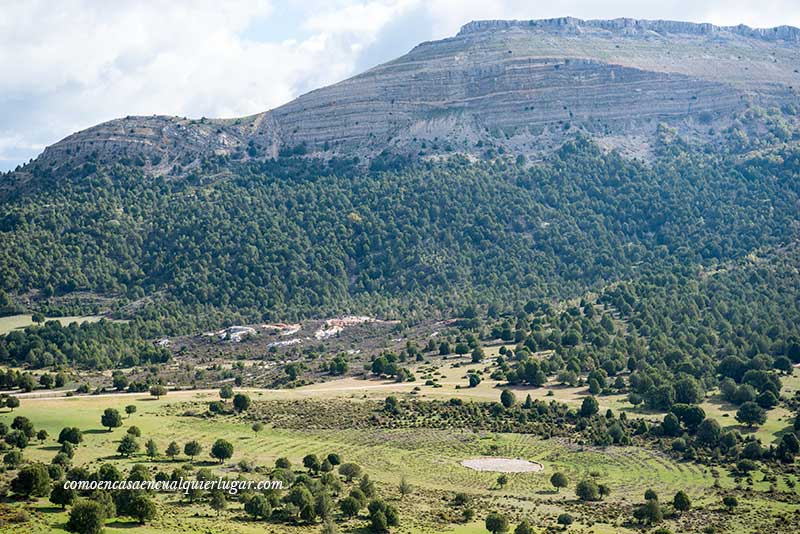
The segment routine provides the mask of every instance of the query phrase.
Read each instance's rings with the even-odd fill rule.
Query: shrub
[[[583,501],[596,501],[600,500],[600,492],[599,487],[593,480],[582,480],[576,486],[576,496]]]
[[[122,425],[122,418],[118,410],[111,408],[106,408],[101,418],[101,424],[108,429],[109,433],[113,428],[116,428]]]
[[[49,494],[50,488],[50,478],[47,468],[42,464],[38,463],[25,466],[18,473],[16,477],[11,482],[11,488],[14,493],[21,495],[27,498],[34,497],[42,497]]]
[[[488,531],[494,534],[496,534],[508,532],[509,528],[509,523],[506,517],[496,512],[492,512],[487,515],[485,522],[485,526]]]
[[[80,534],[98,534],[102,531],[106,517],[106,512],[100,504],[91,500],[83,500],[75,504],[70,512],[68,521],[66,527],[68,531]]]
[[[557,492],[560,492],[560,489],[568,486],[569,481],[565,474],[560,472],[556,472],[551,476],[550,481],[551,485],[556,488]]]
[[[339,473],[346,478],[347,482],[350,482],[361,474],[361,467],[354,463],[344,463],[339,466]]]
[[[673,505],[676,510],[680,512],[688,511],[691,507],[691,503],[690,499],[686,493],[681,490],[676,493],[673,500]]]
[[[223,439],[217,439],[212,446],[210,454],[212,457],[218,460],[221,465],[224,461],[232,457],[234,450],[233,444]]]
[[[574,521],[573,516],[568,513],[563,513],[559,515],[557,519],[557,523],[566,527],[567,526],[571,525]]]
[[[246,513],[256,519],[260,518],[262,519],[266,519],[270,517],[272,513],[272,508],[266,496],[259,494],[253,496],[245,502],[244,508]]]

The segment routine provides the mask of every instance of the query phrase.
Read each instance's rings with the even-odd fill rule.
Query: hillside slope
[[[470,23],[454,38],[420,45],[405,56],[333,86],[314,91],[270,112],[229,120],[134,117],[112,121],[73,135],[49,148],[33,163],[0,179],[0,286],[15,306],[71,315],[112,309],[122,316],[154,318],[177,332],[234,320],[291,319],[346,311],[407,318],[453,312],[470,305],[512,308],[531,299],[570,298],[619,280],[634,280],[643,274],[709,268],[761,248],[797,241],[800,158],[796,74],[798,29],[758,30],[665,22],[556,20],[531,22],[497,21]],[[638,160],[608,147],[621,146],[649,156]]]
[[[406,155],[423,156],[459,152],[483,157],[506,151],[536,155],[552,150],[577,130],[586,132],[605,146],[616,147],[635,155],[646,155],[658,124],[667,123],[683,134],[705,142],[733,123],[732,116],[752,106],[796,106],[800,98],[800,29],[784,26],[765,30],[678,22],[623,19],[597,21],[563,18],[533,21],[479,21],[466,24],[455,37],[421,44],[401,57],[339,83],[310,92],[274,110],[243,118],[194,120],[160,116],[117,119],[79,132],[47,148],[32,167],[5,180],[6,189],[35,175],[88,163],[87,174],[98,164],[122,162],[141,166],[147,175],[187,173],[205,157],[224,156],[239,159],[267,159],[292,154],[370,158],[386,150]]]
[[[472,162],[462,158],[440,163],[415,164],[383,172],[363,172],[348,164],[331,165],[301,158],[286,158],[270,163],[208,164],[188,180],[143,180],[140,168],[119,166],[97,177],[65,183],[45,194],[0,204],[0,289],[46,306],[57,306],[61,299],[88,292],[109,296],[128,314],[183,317],[182,329],[194,322],[207,325],[233,317],[282,320],[328,313],[355,312],[409,317],[412,313],[452,312],[467,304],[511,306],[532,298],[566,298],[615,280],[636,278],[640,273],[708,265],[744,255],[761,246],[784,244],[797,237],[800,156],[796,147],[744,160],[697,151],[676,141],[662,143],[659,156],[647,165],[604,153],[586,138],[568,142],[542,163]]]

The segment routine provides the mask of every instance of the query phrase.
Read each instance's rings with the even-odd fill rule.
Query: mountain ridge
[[[144,116],[116,119],[80,131],[48,147],[28,168],[4,180],[3,189],[10,189],[38,174],[54,174],[81,166],[80,176],[101,166],[122,162],[141,166],[147,175],[187,175],[206,157],[266,160],[288,155],[309,155],[323,159],[356,157],[366,162],[386,152],[421,158],[462,154],[488,159],[504,153],[538,156],[552,150],[579,130],[605,146],[633,156],[647,157],[657,128],[662,123],[699,142],[713,142],[719,131],[736,126],[736,116],[750,108],[794,105],[800,101],[800,30],[786,25],[768,29],[639,19],[585,20],[565,17],[530,21],[471,21],[453,37],[419,44],[404,55],[342,81],[302,95],[281,106],[251,116],[231,119],[190,119],[165,116]]]
[[[698,35],[719,34],[729,33],[742,36],[760,38],[766,40],[784,40],[796,42],[800,42],[800,28],[788,25],[783,25],[767,28],[755,28],[742,24],[731,26],[722,26],[709,23],[702,23],[657,19],[639,19],[623,17],[614,19],[582,19],[568,16],[548,19],[514,20],[492,19],[471,21],[462,26],[456,36],[489,30],[508,29],[512,27],[546,29],[548,28],[562,30],[569,28],[597,28],[611,31],[628,30],[645,30],[657,32],[682,33]]]

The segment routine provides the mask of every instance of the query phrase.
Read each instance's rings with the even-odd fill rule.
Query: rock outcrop
[[[724,126],[733,114],[753,104],[768,106],[800,102],[800,29],[784,26],[769,29],[627,19],[585,21],[573,18],[526,21],[476,21],[465,25],[455,37],[421,44],[407,54],[347,80],[311,92],[273,110],[237,120],[191,120],[172,117],[129,117],[102,124],[70,136],[45,150],[35,164],[54,169],[77,162],[128,162],[142,166],[152,175],[191,170],[201,155],[219,154],[242,159],[279,157],[282,150],[318,155],[371,157],[386,150],[411,155],[432,155],[455,152],[483,154],[488,150],[533,153],[548,150],[579,129],[610,145],[625,145],[627,139],[646,139],[664,122],[691,136],[703,137],[713,126]]]

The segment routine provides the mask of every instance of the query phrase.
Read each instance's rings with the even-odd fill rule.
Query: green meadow
[[[297,470],[306,454],[325,455],[334,451],[346,461],[359,463],[377,484],[381,494],[397,504],[403,522],[396,532],[415,533],[451,532],[461,534],[485,532],[481,515],[488,510],[502,511],[515,521],[528,518],[541,528],[555,527],[558,515],[568,510],[576,519],[569,532],[596,533],[637,531],[627,521],[631,507],[642,500],[644,489],[653,489],[667,501],[680,489],[689,493],[694,508],[679,519],[664,522],[676,532],[697,528],[700,516],[732,532],[748,532],[753,520],[776,521],[800,512],[798,504],[769,499],[769,484],[756,472],[751,484],[735,480],[728,472],[672,459],[664,454],[637,447],[580,447],[555,438],[548,440],[529,435],[432,429],[364,429],[308,431],[266,427],[258,433],[251,431],[251,422],[240,416],[202,417],[182,414],[188,406],[202,410],[206,402],[218,398],[212,391],[175,391],[157,400],[144,394],[96,396],[24,400],[20,409],[0,413],[0,420],[9,425],[16,414],[26,416],[51,436],[45,443],[32,442],[25,452],[26,457],[48,463],[59,449],[55,437],[64,426],[78,426],[84,433],[84,442],[78,447],[73,463],[92,469],[107,461],[124,470],[142,462],[152,471],[168,471],[189,461],[185,456],[171,461],[164,456],[151,460],[142,453],[128,459],[116,455],[117,443],[132,424],[142,429],[141,443],[152,437],[162,452],[172,440],[182,444],[197,439],[205,448],[194,464],[211,467],[221,476],[236,476],[236,463],[246,459],[259,466],[272,466],[278,457],[288,457]],[[232,500],[219,517],[205,502],[188,503],[177,494],[158,494],[158,517],[143,527],[123,519],[108,520],[107,532],[165,533],[184,532],[316,532],[321,527],[295,526],[250,520],[239,503]],[[489,455],[530,460],[543,464],[543,473],[508,474],[509,482],[502,489],[497,484],[497,473],[472,471],[459,464],[464,459]],[[45,499],[19,503],[35,520],[17,529],[12,523],[3,532],[62,532],[67,516]],[[579,503],[574,496],[574,482],[591,477],[610,486],[612,494],[600,503]],[[99,424],[104,408],[123,410],[127,404],[136,404],[137,412],[124,420],[124,425],[109,432]],[[470,496],[478,513],[474,521],[461,523],[450,502],[459,491]],[[208,453],[211,443],[221,436],[234,444],[234,456],[222,466],[212,463]],[[736,489],[738,483],[748,500],[733,515],[722,509],[718,492]],[[570,486],[556,493],[548,481],[551,473],[561,470],[570,478]],[[360,532],[366,520],[357,518],[340,524],[342,532]],[[310,396],[323,403],[326,397],[318,390],[291,392],[292,397]],[[415,490],[401,500],[398,485],[404,477]],[[249,391],[254,400],[279,397],[275,391]],[[787,491],[787,480],[781,479],[778,490]],[[342,394],[335,389],[326,390],[333,396]],[[349,397],[359,397],[348,389]]]

